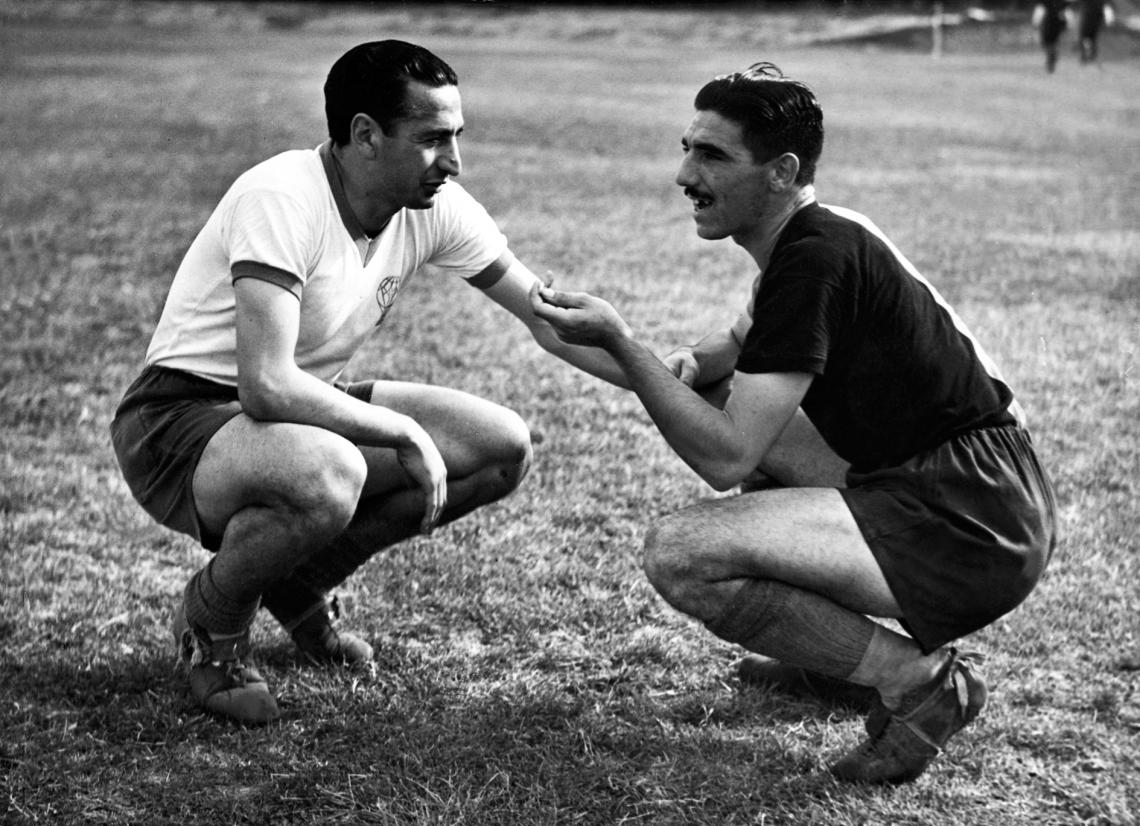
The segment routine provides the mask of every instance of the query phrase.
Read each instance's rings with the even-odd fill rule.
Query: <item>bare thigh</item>
[[[361,447],[326,429],[300,424],[258,422],[241,413],[224,425],[207,444],[194,475],[195,505],[204,528],[219,535],[234,514],[248,506],[284,507],[298,510],[352,504],[361,496],[372,496],[417,487],[397,461],[394,449]],[[442,454],[451,479],[461,479],[491,466],[524,467],[530,460],[529,430],[519,416],[506,408],[459,390],[404,382],[380,381],[375,384],[372,401],[412,417],[428,431]]]
[[[718,616],[725,602],[738,589],[741,579],[774,579],[817,593],[858,612],[883,617],[897,617],[902,614],[869,547],[838,491],[830,488],[787,488],[706,501],[665,517],[649,533],[646,551],[646,570],[654,584],[676,608],[708,621]]]
[[[464,478],[494,465],[512,466],[530,463],[531,449],[529,429],[516,413],[489,400],[452,388],[398,381],[376,381],[371,402],[404,414],[414,419],[428,432],[442,455],[451,480]],[[370,496],[413,484],[396,460],[394,451],[381,448],[362,448],[369,468],[364,495]]]
[[[367,467],[359,450],[348,440],[322,428],[290,423],[258,421],[239,413],[212,437],[202,454],[194,474],[193,492],[199,519],[208,531],[220,535],[233,515],[250,506],[280,508],[299,513],[351,509],[360,495]]]

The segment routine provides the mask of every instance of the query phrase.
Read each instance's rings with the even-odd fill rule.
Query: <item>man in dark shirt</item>
[[[711,487],[724,492],[750,479],[758,467],[779,485],[700,503],[657,521],[647,534],[644,567],[651,582],[672,606],[704,622],[712,633],[820,681],[875,689],[864,742],[830,766],[844,780],[895,784],[918,777],[951,736],[976,717],[988,695],[974,655],[961,653],[950,643],[991,623],[1023,601],[1039,579],[1053,548],[1055,527],[1053,493],[1033,451],[1021,409],[995,366],[946,302],[869,220],[859,214],[817,203],[812,182],[823,141],[822,111],[810,89],[766,63],[716,78],[696,95],[696,114],[682,139],[684,157],[676,180],[693,202],[697,234],[708,240],[730,238],[749,252],[759,268],[752,303],[735,325],[658,360],[607,302],[585,294],[535,289],[532,306],[567,342],[600,347],[613,356],[668,443]],[[869,617],[897,619],[904,634]]]
[[[1046,59],[1046,71],[1052,74],[1055,70],[1059,54],[1059,42],[1062,34],[1068,26],[1068,12],[1071,5],[1071,0],[1043,0],[1034,6],[1032,17],[1032,25],[1038,29],[1041,45],[1044,51]]]
[[[1098,57],[1098,38],[1103,26],[1113,24],[1115,16],[1112,3],[1104,0],[1077,0],[1077,32],[1081,63],[1086,64],[1097,62]]]

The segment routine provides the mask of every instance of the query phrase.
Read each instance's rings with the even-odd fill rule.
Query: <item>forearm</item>
[[[597,378],[624,389],[630,389],[630,385],[623,370],[610,353],[599,347],[569,344],[559,339],[547,325],[545,329],[546,334],[535,331],[535,339],[544,350],[573,366]]]
[[[732,391],[721,407],[711,403],[692,387],[694,370],[690,358],[660,360],[633,337],[632,330],[609,303],[588,294],[541,289],[532,296],[535,315],[553,326],[562,340],[578,345],[600,347],[611,355],[670,447],[712,487],[724,491],[741,481],[759,463],[795,411],[811,383],[811,374],[733,374]],[[739,345],[731,346],[722,338],[720,345],[708,347],[707,352],[735,351]],[[743,328],[746,317],[737,324]]]
[[[412,418],[386,408],[358,400],[310,374],[294,367],[289,369],[252,376],[239,376],[239,396],[245,413],[256,420],[310,425],[334,432],[356,444],[384,447],[403,447],[422,437],[422,428]]]
[[[698,374],[692,385],[698,388],[714,384],[727,378],[733,374],[740,351],[740,342],[743,334],[739,329],[743,323],[739,320],[731,327],[714,331],[703,337],[697,343],[678,349],[687,349],[692,355],[698,367]]]
[[[718,490],[727,490],[743,477],[741,457],[748,452],[747,435],[739,431],[725,412],[710,404],[695,391],[677,379],[653,353],[632,338],[624,337],[610,344],[608,349],[622,369],[632,390],[637,394],[642,404],[664,438],[677,455],[711,486]]]

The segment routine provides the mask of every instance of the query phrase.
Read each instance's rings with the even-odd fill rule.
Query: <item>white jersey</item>
[[[335,380],[371,332],[380,324],[406,279],[426,264],[467,279],[475,276],[506,252],[507,240],[483,207],[453,180],[444,185],[429,209],[398,211],[376,238],[367,240],[351,213],[326,143],[318,149],[288,151],[262,162],[239,177],[228,190],[188,250],[176,274],[145,360],[231,386],[237,386],[236,325],[234,280],[244,276],[243,265],[256,264],[259,278],[268,266],[275,274],[274,282],[298,295],[301,307],[299,334],[294,356],[298,367],[326,381]]]

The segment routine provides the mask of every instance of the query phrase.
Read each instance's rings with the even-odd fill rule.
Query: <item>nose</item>
[[[689,187],[695,185],[696,181],[696,176],[694,172],[688,155],[684,155],[675,177],[675,183],[682,187]]]
[[[442,147],[438,159],[439,167],[450,176],[459,176],[461,173],[462,163],[457,139],[453,137]]]

